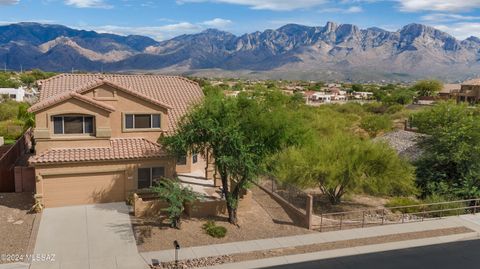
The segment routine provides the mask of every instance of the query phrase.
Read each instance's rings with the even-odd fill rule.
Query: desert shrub
[[[374,103],[370,103],[364,104],[365,109],[369,112],[377,114],[382,114],[386,112],[387,108],[387,106],[379,102],[372,102]]]
[[[19,110],[19,107],[21,103],[19,103],[15,101],[8,100],[0,104],[0,121],[3,121],[12,119],[16,118]]]
[[[391,199],[384,205],[387,207],[397,207],[412,206],[420,204],[421,203],[417,200],[409,197],[395,197]],[[422,209],[419,207],[408,207],[406,208],[397,208],[392,211],[396,212],[407,213],[412,213],[417,212]]]
[[[399,104],[394,104],[396,105],[392,105],[387,108],[386,113],[390,114],[394,114],[403,110],[404,106]]]
[[[439,212],[429,213],[429,217],[435,217],[450,216],[457,215],[465,213],[465,209],[455,209],[460,208],[468,206],[465,202],[454,202],[454,203],[431,205],[423,209],[426,211],[441,211]],[[452,198],[447,196],[434,194],[427,197],[423,202],[424,203],[431,204],[452,201]],[[443,212],[442,210],[447,210]]]
[[[181,216],[184,210],[184,204],[187,202],[191,202],[197,199],[197,194],[193,192],[191,188],[182,186],[180,182],[175,180],[168,179],[164,179],[156,183],[158,184],[150,189],[157,194],[160,199],[165,201],[168,203],[168,207],[164,211],[168,212],[168,217],[171,223],[171,227],[179,229],[180,227]]]
[[[215,238],[222,238],[226,236],[227,230],[225,227],[221,226],[217,226],[214,221],[210,220],[209,219],[202,227],[202,229],[209,235]]]
[[[388,116],[384,115],[371,115],[365,117],[361,120],[360,127],[366,131],[368,132],[371,137],[375,137],[381,132],[387,131],[391,129],[393,125],[392,121],[391,120]]]
[[[15,140],[19,138],[22,135],[23,131],[23,122],[22,122],[18,120],[8,120],[4,121],[0,121],[0,136],[3,136],[5,139],[10,140]]]

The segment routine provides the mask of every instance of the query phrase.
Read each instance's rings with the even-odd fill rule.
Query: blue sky
[[[237,35],[258,30],[274,29],[288,23],[296,23],[314,26],[322,26],[328,21],[340,23],[352,23],[364,28],[375,26],[394,31],[409,23],[415,22],[434,26],[451,34],[460,39],[473,35],[480,36],[480,0],[156,0],[0,0],[0,23],[5,24],[23,21],[31,21],[60,24],[75,28],[122,34],[136,34],[147,35],[161,41],[182,34],[196,33],[208,28],[215,28],[232,32]]]

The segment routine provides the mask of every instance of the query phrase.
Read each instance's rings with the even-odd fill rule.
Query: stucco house
[[[124,201],[129,193],[135,190],[150,187],[159,177],[171,177],[178,173],[183,173],[195,170],[205,169],[205,162],[199,154],[189,154],[183,158],[177,159],[167,154],[157,142],[159,137],[172,134],[181,118],[191,106],[203,98],[202,90],[197,83],[181,77],[152,75],[76,74],[62,74],[39,82],[40,93],[38,102],[28,110],[35,114],[36,124],[34,135],[36,143],[36,153],[29,161],[30,165],[34,166],[36,179],[36,196],[45,207],[53,207],[95,203]]]
[[[466,102],[474,104],[480,102],[480,79],[473,79],[464,82],[461,84],[461,88],[458,94],[457,95],[457,101],[460,102]]]

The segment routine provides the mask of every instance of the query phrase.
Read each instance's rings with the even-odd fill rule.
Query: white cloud
[[[218,18],[214,18],[216,19],[205,21],[202,24],[208,27],[211,27],[220,29],[224,29],[228,27],[228,26],[232,24],[232,21],[227,19]]]
[[[123,35],[142,35],[149,36],[157,40],[165,40],[183,34],[188,34],[197,33],[208,28],[214,27],[219,29],[227,27],[227,26],[232,23],[229,19],[216,18],[214,19],[197,23],[181,22],[158,26],[141,26],[137,27],[129,26],[107,25],[101,26],[94,26],[82,25],[82,29],[88,28],[88,29],[96,31],[100,33],[109,33]]]
[[[417,11],[450,11],[471,10],[480,7],[480,0],[395,0],[400,3],[400,7],[402,11],[416,12]]]
[[[421,17],[422,21],[433,22],[438,22],[436,23],[443,22],[466,21],[479,20],[480,20],[480,16],[468,16],[459,14],[439,13],[431,13],[433,14],[428,14]]]
[[[113,6],[104,2],[103,0],[65,0],[65,4],[79,8],[101,8],[108,9],[113,8]]]
[[[0,0],[0,5],[14,5],[19,3],[21,1],[19,0]]]
[[[359,6],[350,6],[352,7],[344,8],[325,8],[320,10],[321,13],[341,13],[346,14],[355,13],[359,13],[363,12],[363,8]]]
[[[213,2],[218,3],[234,4],[247,6],[253,9],[262,10],[266,10],[285,11],[299,9],[310,8],[324,4],[328,2],[328,0],[179,0],[175,1],[179,4],[190,3]]]
[[[461,23],[456,23],[448,25],[434,25],[433,27],[446,32],[456,37],[456,38],[463,39],[467,38],[471,36],[476,36],[480,37],[480,23],[468,22],[459,22]]]

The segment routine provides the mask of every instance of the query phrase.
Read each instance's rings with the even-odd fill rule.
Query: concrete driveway
[[[100,268],[104,269],[137,268],[149,268],[138,252],[132,229],[127,206],[123,203],[88,205],[45,209],[42,216],[35,247],[35,255],[45,255],[47,259],[54,256],[54,261],[32,261],[31,269],[41,269],[45,268],[58,269],[93,269]]]

